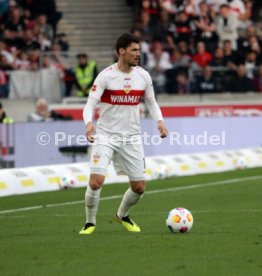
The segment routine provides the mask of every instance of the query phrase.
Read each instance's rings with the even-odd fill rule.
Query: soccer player
[[[140,129],[139,106],[142,97],[143,97],[152,117],[156,122],[161,137],[165,138],[168,133],[164,123],[160,109],[155,99],[151,78],[148,72],[138,66],[140,55],[140,47],[138,38],[129,33],[125,33],[116,40],[116,50],[119,56],[118,62],[103,70],[97,77],[90,92],[89,97],[83,112],[83,116],[86,127],[86,136],[89,141],[94,143],[92,146],[90,164],[90,179],[85,196],[86,218],[86,223],[79,234],[91,234],[95,230],[96,224],[96,216],[98,208],[101,190],[110,161],[113,160],[115,169],[118,174],[126,174],[129,178],[130,186],[125,193],[115,216],[116,220],[123,225],[126,230],[132,232],[141,232],[140,228],[129,216],[129,211],[131,207],[137,203],[142,196],[145,190],[144,163],[144,155]],[[94,108],[98,102],[101,102],[101,113],[96,128],[92,121],[92,117]]]

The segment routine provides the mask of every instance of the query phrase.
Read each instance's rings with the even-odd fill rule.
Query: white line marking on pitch
[[[233,184],[238,182],[251,181],[255,180],[262,179],[262,176],[252,176],[250,177],[238,178],[220,181],[211,182],[207,183],[196,184],[171,188],[160,189],[149,191],[146,192],[146,195],[160,193],[175,191],[187,190],[191,189],[195,189],[199,188],[216,186],[229,184]],[[80,201],[76,201],[61,203],[50,204],[33,206],[14,209],[4,210],[0,211],[0,215],[5,214],[17,212],[26,211],[44,208],[49,208],[54,207],[72,205],[83,203],[85,202],[82,200]],[[103,201],[122,198],[123,194],[119,195],[105,197],[103,197],[99,200]]]
[[[262,213],[262,208],[261,210],[257,209],[253,209],[247,210],[248,209],[236,210],[193,210],[195,209],[191,210],[193,214],[202,213],[223,213],[228,214],[243,213],[245,214],[250,213]],[[83,214],[71,214],[69,215],[65,214],[61,214],[35,215],[36,214],[28,215],[22,214],[20,215],[14,215],[8,216],[8,220],[9,219],[18,219],[31,218],[48,217],[52,217],[50,216],[57,217],[73,217],[71,216],[78,217],[83,217]],[[137,216],[152,215],[152,212],[139,212],[140,213],[135,215]],[[108,214],[103,213],[99,213],[100,218],[102,216],[110,217],[109,216],[113,214],[111,213],[106,213]],[[154,212],[154,214],[166,214],[166,211],[160,211],[158,212]],[[6,219],[7,217],[3,216],[1,217],[0,215],[0,219]]]

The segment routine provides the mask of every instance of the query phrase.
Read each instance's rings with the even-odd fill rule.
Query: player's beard
[[[133,63],[130,62],[128,63],[129,67],[134,67],[139,65],[139,59],[138,61],[134,61]]]
[[[134,67],[138,65],[138,63],[129,63],[129,65],[128,63],[129,67]]]

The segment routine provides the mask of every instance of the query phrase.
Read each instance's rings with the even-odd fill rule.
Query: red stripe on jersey
[[[144,90],[131,90],[127,93],[126,94],[125,90],[110,90],[106,89],[103,94],[101,98],[101,102],[102,102],[114,105],[137,105],[139,104],[144,93]]]
[[[234,12],[240,13],[240,8],[234,7],[230,7],[230,10]]]

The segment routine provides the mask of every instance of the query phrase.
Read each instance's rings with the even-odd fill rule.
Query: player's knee
[[[91,176],[90,180],[89,185],[92,190],[97,190],[101,188],[103,184],[104,180],[104,177],[99,175],[91,175]]]
[[[142,181],[138,183],[137,183],[131,187],[133,192],[137,193],[138,194],[143,194],[145,190],[145,183],[146,182]]]
[[[90,182],[89,185],[92,190],[96,190],[100,189],[103,183],[97,180]]]

